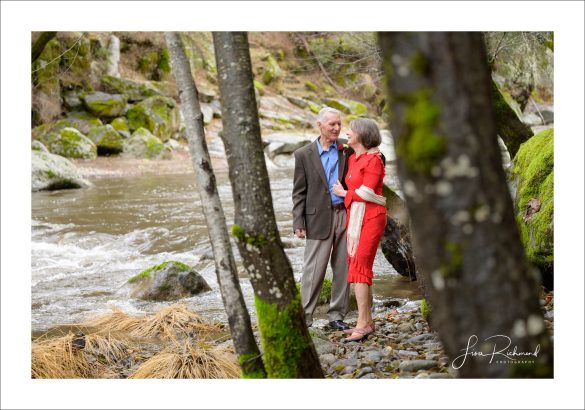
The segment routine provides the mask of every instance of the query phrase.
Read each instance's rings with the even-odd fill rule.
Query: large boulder
[[[191,267],[180,262],[174,261],[168,261],[145,270],[136,275],[128,280],[132,287],[130,294],[131,297],[143,300],[168,301],[192,296],[204,292],[212,290],[203,277]]]
[[[113,120],[110,124],[117,132],[125,138],[129,138],[131,135],[127,119],[124,117],[118,117]]]
[[[150,82],[138,82],[127,79],[119,78],[109,75],[105,75],[101,80],[102,84],[107,92],[125,95],[130,102],[134,102],[141,101],[150,97],[162,95],[161,91]]]
[[[127,97],[121,94],[110,94],[102,92],[87,93],[83,98],[84,104],[90,112],[98,117],[106,117],[110,118],[117,117],[125,113],[127,102]]]
[[[124,141],[123,146],[123,152],[124,156],[135,158],[140,158],[155,159],[167,157],[169,151],[165,147],[162,141],[145,128],[140,128],[134,132],[130,138]]]
[[[180,126],[180,112],[174,100],[170,98],[157,96],[148,98],[136,104],[129,109],[127,114],[130,130],[134,131],[140,128],[144,128],[148,130],[163,142],[174,136],[179,130]]]
[[[34,150],[31,153],[31,185],[32,191],[65,189],[70,188],[78,188],[87,187],[91,185],[88,181],[83,178],[78,170],[72,162],[61,156],[42,151]]]
[[[123,151],[124,138],[122,136],[113,126],[108,124],[103,126],[92,128],[88,134],[88,137],[97,145],[98,155],[105,155],[118,154]]]
[[[513,161],[512,177],[517,187],[515,198],[516,220],[519,227],[522,240],[528,259],[540,268],[546,285],[551,286],[554,264],[554,129],[548,129],[537,134],[521,145]]]
[[[84,111],[78,112],[71,112],[67,118],[59,120],[55,122],[43,124],[32,129],[32,139],[40,139],[45,135],[52,132],[57,132],[67,127],[76,129],[85,135],[89,132],[89,130],[95,127],[103,125],[100,119]]]
[[[291,154],[298,149],[312,141],[311,138],[304,135],[279,133],[277,134],[273,134],[269,136],[264,140],[267,144],[265,151],[271,159],[278,155],[287,154]]]
[[[367,107],[363,104],[359,102],[351,100],[345,99],[329,98],[323,99],[323,103],[330,107],[337,109],[342,112],[346,114],[350,114],[356,116],[362,116],[367,114]]]
[[[271,96],[263,96],[259,104],[259,115],[262,128],[269,128],[279,130],[305,128],[313,128],[315,119],[313,115],[307,110],[302,109],[294,105],[286,98],[282,96]]]
[[[67,127],[55,132],[51,132],[39,138],[39,141],[43,143],[51,153],[63,156],[68,158],[85,159],[93,159],[97,157],[97,147],[92,141],[76,129]]]

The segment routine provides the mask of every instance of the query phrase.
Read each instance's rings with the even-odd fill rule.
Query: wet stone
[[[434,360],[410,360],[401,362],[400,367],[400,371],[411,372],[415,372],[419,370],[424,370],[436,367],[438,367],[438,362]]]

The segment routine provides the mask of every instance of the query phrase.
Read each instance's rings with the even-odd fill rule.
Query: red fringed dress
[[[378,246],[386,225],[386,208],[381,205],[367,201],[357,251],[353,257],[348,257],[348,283],[366,283],[371,286],[373,275],[373,265]],[[347,224],[349,225],[351,203],[355,201],[366,202],[356,194],[355,190],[364,185],[370,188],[378,195],[382,195],[383,180],[385,172],[382,160],[376,155],[362,153],[357,160],[354,152],[348,159],[348,170],[345,182],[348,188],[344,201],[347,209]]]

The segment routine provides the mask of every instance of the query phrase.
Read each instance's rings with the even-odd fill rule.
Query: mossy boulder
[[[166,148],[162,141],[145,128],[140,128],[134,132],[130,138],[124,141],[123,146],[123,155],[134,158],[138,158],[157,159],[166,157],[168,153],[168,148]]]
[[[31,149],[36,151],[49,152],[49,151],[44,144],[37,140],[33,140],[31,143]]]
[[[160,90],[150,82],[138,82],[127,79],[117,78],[113,76],[107,75],[102,77],[101,82],[106,92],[125,95],[130,102],[135,102],[143,100],[150,97],[163,95]]]
[[[170,98],[157,96],[148,98],[134,105],[128,110],[127,115],[130,130],[134,131],[140,128],[144,128],[148,130],[157,137],[164,142],[170,138],[179,131],[180,123],[180,112],[174,100]]]
[[[39,139],[48,149],[51,153],[63,156],[68,158],[85,159],[93,159],[97,157],[97,147],[92,141],[75,128],[66,127],[56,132],[51,132],[43,136]]]
[[[512,177],[517,185],[515,198],[516,220],[519,227],[522,240],[528,259],[539,267],[545,278],[553,274],[554,251],[554,129],[548,129],[537,134],[521,145],[513,161]]]
[[[33,139],[42,139],[47,134],[54,132],[58,132],[65,128],[75,128],[83,134],[86,134],[93,128],[104,124],[96,117],[86,112],[71,112],[68,117],[54,122],[43,124],[33,128],[31,133]]]
[[[91,113],[98,117],[105,117],[110,118],[117,117],[125,113],[127,102],[127,97],[121,94],[110,94],[102,92],[87,93],[83,98],[84,104]]]
[[[367,107],[363,104],[359,102],[351,100],[343,99],[329,98],[323,99],[323,103],[344,113],[353,115],[358,116],[362,116],[367,114]]]
[[[88,181],[83,178],[78,170],[72,162],[61,156],[37,150],[31,151],[31,187],[32,191],[51,190],[87,187],[91,185]]]
[[[203,277],[191,267],[183,263],[175,261],[168,261],[147,269],[132,277],[128,281],[132,288],[130,293],[131,297],[143,300],[166,301],[175,300],[196,295],[203,292],[212,290]]]
[[[128,120],[124,117],[118,117],[113,120],[110,124],[117,132],[125,138],[130,138],[131,134],[128,123]]]
[[[278,79],[282,77],[282,70],[273,56],[269,55],[266,61],[266,66],[263,75],[262,79],[264,84],[268,85]]]
[[[116,129],[109,124],[102,126],[96,127],[90,130],[87,137],[92,140],[97,145],[98,155],[106,155],[118,154],[123,151],[123,147],[124,139]]]

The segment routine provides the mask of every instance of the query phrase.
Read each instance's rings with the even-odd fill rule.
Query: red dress
[[[367,201],[357,250],[353,257],[348,257],[348,283],[365,283],[372,285],[373,273],[372,269],[378,246],[386,225],[386,208],[381,205]],[[382,160],[376,155],[362,153],[357,160],[354,152],[348,159],[348,171],[345,181],[348,188],[344,201],[348,212],[347,222],[349,226],[350,208],[353,201],[365,202],[354,191],[363,185],[370,188],[378,195],[382,195],[383,180],[385,172]]]

